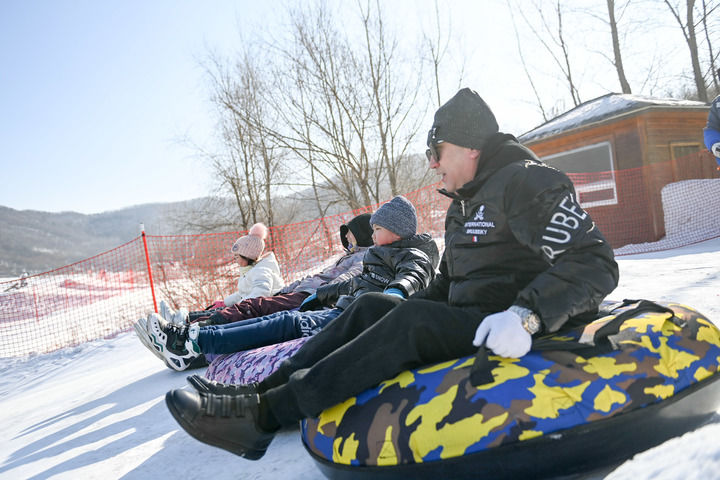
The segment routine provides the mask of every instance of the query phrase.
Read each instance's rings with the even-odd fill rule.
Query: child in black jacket
[[[329,307],[336,306],[344,309],[355,298],[364,293],[382,291],[405,298],[426,287],[426,282],[434,278],[434,271],[438,264],[439,254],[436,244],[428,234],[416,234],[417,224],[415,210],[411,203],[401,196],[397,196],[382,206],[371,216],[370,223],[373,230],[373,238],[374,246],[367,250],[363,259],[363,270],[360,275],[344,281],[318,288],[315,294],[304,301],[300,308],[301,311],[317,309],[322,306]]]

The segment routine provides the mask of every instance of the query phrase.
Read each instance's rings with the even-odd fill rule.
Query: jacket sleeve
[[[295,281],[287,285],[280,290],[277,294],[283,294],[292,293],[301,283],[304,280],[309,277],[305,277],[303,278]]]
[[[566,176],[557,170],[543,166],[515,177],[508,185],[505,198],[509,225],[517,240],[540,255],[549,264],[549,268],[531,280],[527,286],[518,293],[514,304],[530,309],[539,315],[547,332],[557,331],[570,318],[597,308],[604,297],[617,287],[619,273],[612,249],[590,217],[577,202],[572,184]]]
[[[432,262],[426,254],[417,248],[403,249],[401,255],[394,255],[392,260],[395,261],[395,275],[392,281],[388,284],[386,288],[397,288],[405,293],[406,298],[418,291],[424,289],[429,283],[434,276],[434,267]]]
[[[720,95],[714,99],[712,103],[709,111],[707,123],[706,128],[715,130],[720,131]]]
[[[303,291],[313,293],[322,285],[342,282],[360,274],[362,271],[362,261],[365,249],[351,254],[346,254],[331,266],[316,274],[307,276],[283,288],[279,293],[288,293],[296,291]]]
[[[703,131],[705,145],[708,150],[712,151],[712,146],[716,143],[720,142],[720,95],[713,100],[711,105],[706,126]]]
[[[272,295],[273,283],[273,279],[274,275],[272,270],[268,264],[268,266],[262,265],[263,266],[258,265],[253,273],[252,282],[252,288],[244,298],[252,298],[270,296]]]
[[[356,276],[361,275],[363,268],[363,252],[358,252],[345,259],[342,264],[337,266],[342,273],[340,273],[332,279],[327,282],[328,285],[345,282]]]
[[[447,267],[444,254],[439,267],[439,273],[431,280],[426,288],[417,291],[410,296],[414,299],[423,299],[447,302],[448,298],[449,288],[450,283],[448,279],[447,271]]]
[[[232,306],[239,302],[243,299],[243,296],[239,293],[241,292],[235,292],[227,296],[223,299],[223,301],[226,307]]]
[[[224,302],[226,306],[231,306],[247,298],[263,297],[272,295],[273,283],[273,279],[274,275],[271,263],[257,263],[251,270],[246,273],[245,277],[249,282],[251,288],[241,291],[239,290],[225,297]]]
[[[720,142],[720,130],[716,130],[705,128],[704,131],[704,141],[706,146],[708,150],[712,152],[712,148],[714,144]]]
[[[351,290],[351,285],[353,278],[345,281],[322,286],[317,289],[315,293],[318,302],[327,307],[334,306],[340,296],[349,294]]]

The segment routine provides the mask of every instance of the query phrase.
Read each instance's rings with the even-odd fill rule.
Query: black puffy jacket
[[[595,313],[601,300],[617,286],[618,268],[611,248],[588,214],[577,203],[573,185],[565,174],[539,161],[535,155],[510,135],[499,133],[491,137],[482,152],[475,178],[452,194],[440,191],[453,199],[446,216],[445,248],[438,275],[428,288],[413,297],[440,300],[456,306],[479,306],[488,313],[502,311],[514,304],[530,309],[539,315],[546,331],[554,332],[570,319],[584,321],[585,314]]]
[[[361,274],[346,281],[320,287],[316,290],[317,300],[325,306],[333,306],[341,296],[351,296],[355,297],[368,292],[380,292],[388,288],[397,288],[404,292],[406,297],[426,287],[433,278],[440,258],[439,252],[436,244],[429,234],[423,233],[382,246],[375,246],[368,248],[363,259],[363,270]]]

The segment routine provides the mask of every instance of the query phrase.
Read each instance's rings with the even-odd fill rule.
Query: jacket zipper
[[[465,200],[460,200],[462,212],[463,217],[467,216],[466,215],[465,208]]]

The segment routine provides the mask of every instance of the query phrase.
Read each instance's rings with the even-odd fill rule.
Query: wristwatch
[[[515,305],[513,305],[507,310],[514,312],[520,317],[522,326],[528,333],[532,335],[540,331],[541,327],[541,323],[539,318],[537,314],[530,310],[526,308]]]

